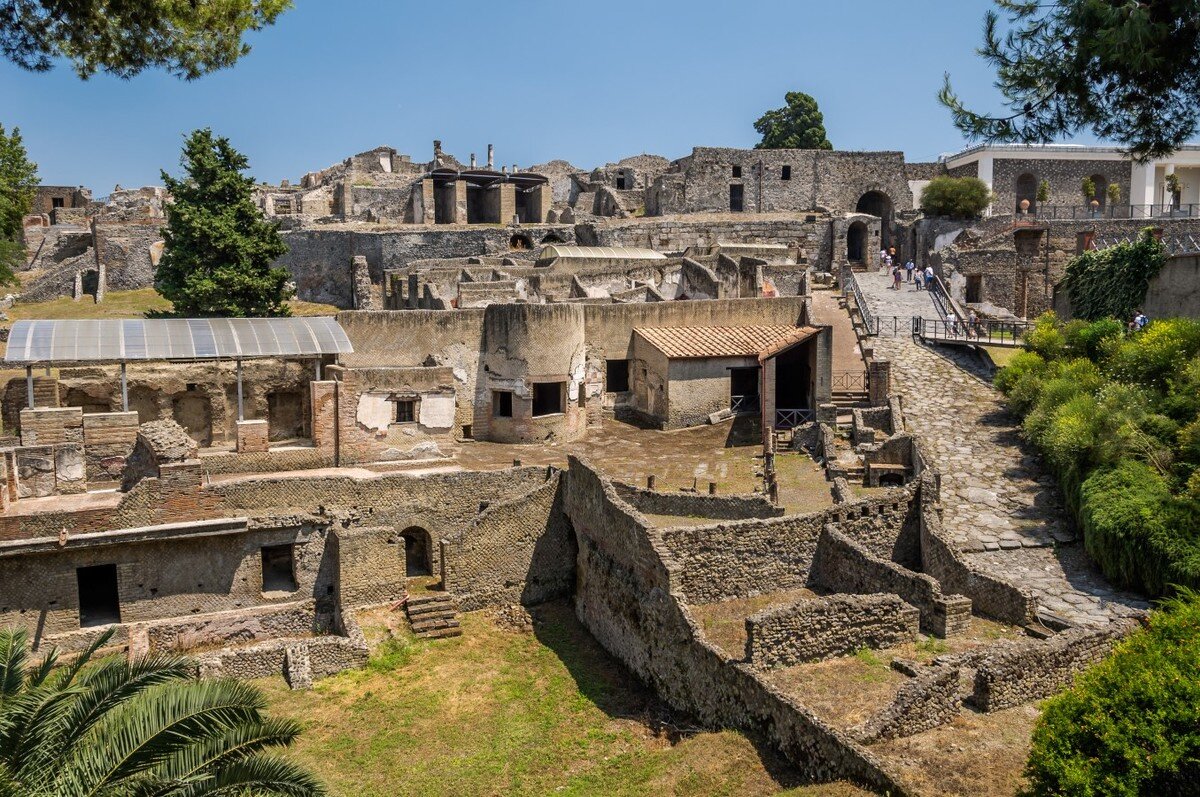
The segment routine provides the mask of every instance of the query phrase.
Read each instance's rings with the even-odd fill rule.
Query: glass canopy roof
[[[284,357],[300,358],[353,352],[352,347],[344,331],[333,317],[301,317],[295,318],[29,320],[16,321],[11,330],[4,360],[9,363],[114,362],[156,360],[197,360]]]

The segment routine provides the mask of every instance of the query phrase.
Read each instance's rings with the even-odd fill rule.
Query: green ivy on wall
[[[1090,321],[1111,317],[1127,320],[1144,300],[1150,282],[1165,265],[1165,250],[1160,241],[1156,239],[1151,228],[1144,228],[1135,240],[1100,250],[1090,250],[1078,256],[1067,265],[1065,278],[1062,283],[1070,298],[1075,317]]]

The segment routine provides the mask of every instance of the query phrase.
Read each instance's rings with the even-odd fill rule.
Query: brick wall
[[[800,601],[760,612],[746,619],[746,659],[755,666],[766,668],[788,667],[803,662],[816,661],[852,653],[860,648],[883,648],[914,641],[918,636],[919,611],[894,595],[879,594],[875,595],[834,595]]]

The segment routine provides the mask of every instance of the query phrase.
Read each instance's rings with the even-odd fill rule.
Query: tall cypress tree
[[[24,215],[30,212],[38,181],[36,163],[29,162],[19,129],[13,128],[11,134],[6,134],[4,127],[0,125],[0,285],[12,285],[18,283],[14,271],[23,264],[26,254],[22,240]]]
[[[186,175],[178,180],[163,171],[161,176],[174,201],[167,207],[167,225],[163,231],[165,246],[155,277],[155,289],[173,304],[175,316],[288,316],[286,301],[291,296],[286,269],[271,266],[287,249],[275,224],[266,220],[252,199],[253,179],[241,173],[249,167],[247,158],[231,146],[227,138],[215,136],[210,129],[196,130],[185,141],[181,163]]]

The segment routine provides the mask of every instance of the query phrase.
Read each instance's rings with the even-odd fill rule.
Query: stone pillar
[[[498,221],[503,224],[510,222],[516,210],[515,187],[512,183],[501,183],[499,186],[499,212]]]
[[[338,382],[332,381],[315,381],[310,383],[311,427],[312,444],[319,450],[336,453],[337,443],[337,414]]]
[[[265,452],[269,450],[268,438],[268,424],[266,420],[238,420],[236,424],[236,452],[241,453]]]
[[[422,180],[421,191],[421,208],[422,212],[420,218],[414,218],[414,222],[432,225],[436,222],[435,211],[435,185],[432,178],[427,178]]]
[[[352,258],[352,277],[353,307],[357,310],[373,310],[377,309],[366,256],[357,255]]]
[[[468,186],[466,182],[462,180],[458,180],[453,183],[454,189],[455,205],[454,210],[453,223],[460,224],[466,224],[468,221],[467,206],[467,192]]]
[[[874,407],[886,406],[891,392],[891,383],[890,360],[870,360],[867,367],[869,387],[869,404]]]
[[[419,305],[419,281],[418,274],[414,273],[407,274],[408,290],[407,288],[406,307],[409,309],[418,309]]]
[[[102,263],[98,265],[97,274],[97,285],[94,299],[95,303],[99,304],[104,300],[106,292],[106,265]]]

